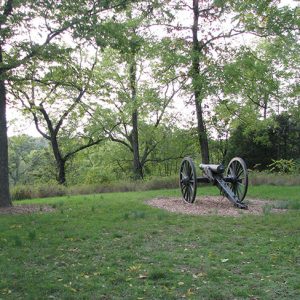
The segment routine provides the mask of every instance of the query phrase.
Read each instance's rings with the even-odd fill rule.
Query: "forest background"
[[[20,1],[8,0],[1,2],[0,33],[0,97],[1,205],[8,205],[8,182],[13,200],[34,197],[34,190],[44,191],[45,195],[65,193],[65,187],[85,186],[83,192],[99,190],[105,185],[122,181],[124,189],[134,188],[141,179],[148,182],[155,178],[158,188],[163,183],[173,185],[183,156],[191,156],[198,162],[227,162],[234,156],[242,156],[251,170],[258,172],[299,174],[300,156],[299,61],[299,8],[296,1],[185,1],[78,1],[74,3],[55,1]],[[34,125],[39,137],[27,132],[20,134],[24,123]],[[7,137],[7,124],[14,134]],[[10,111],[8,125],[6,118],[6,108]]]

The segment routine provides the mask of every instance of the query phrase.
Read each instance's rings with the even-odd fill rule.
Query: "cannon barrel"
[[[203,170],[208,168],[209,169],[214,173],[219,174],[220,174],[224,173],[225,169],[225,167],[221,164],[200,164],[199,167]]]

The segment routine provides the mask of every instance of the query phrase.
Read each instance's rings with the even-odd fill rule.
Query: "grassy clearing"
[[[285,214],[266,214],[262,216],[243,216],[239,218],[210,216],[189,216],[170,213],[144,205],[144,200],[158,196],[179,196],[178,190],[161,190],[157,191],[119,193],[99,195],[79,196],[29,200],[21,203],[32,203],[49,204],[57,208],[56,213],[13,216],[0,216],[0,299],[178,299],[182,298],[195,299],[300,299],[300,246],[300,210],[291,210]],[[262,186],[249,189],[249,197],[300,201],[300,186],[293,189]],[[218,194],[214,187],[199,188],[198,194]]]

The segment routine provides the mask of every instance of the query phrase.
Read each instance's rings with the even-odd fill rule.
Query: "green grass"
[[[49,204],[56,208],[57,212],[14,216],[0,216],[0,299],[202,299],[300,299],[300,210],[294,208],[283,214],[275,214],[269,213],[262,216],[223,217],[219,216],[190,216],[171,213],[145,205],[143,200],[159,196],[179,196],[178,189],[141,192],[115,193],[101,195],[73,196],[22,201],[22,204],[28,203]],[[280,187],[260,186],[249,189],[249,197],[294,201],[300,203],[300,187]],[[198,195],[217,194],[217,190],[211,186],[198,189]]]

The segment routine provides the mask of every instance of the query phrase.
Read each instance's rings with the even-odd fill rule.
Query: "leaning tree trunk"
[[[202,100],[203,100],[201,91],[202,89],[200,70],[200,61],[201,49],[200,44],[198,38],[198,31],[199,9],[199,0],[193,0],[193,21],[194,19],[192,30],[193,39],[192,48],[192,84],[194,95],[197,119],[197,125],[199,142],[201,151],[202,161],[204,163],[209,163],[209,154],[208,141],[207,134],[203,117],[202,104]]]
[[[139,180],[139,179],[143,179],[143,171],[140,159],[139,148],[138,124],[138,112],[136,100],[136,62],[134,58],[134,56],[130,64],[130,79],[131,97],[133,109],[132,116],[132,127],[131,138],[133,157],[133,171],[134,179]]]
[[[13,205],[10,198],[9,187],[9,183],[8,154],[8,144],[7,131],[6,108],[6,91],[4,79],[2,78],[3,74],[0,69],[0,207],[8,207]],[[3,61],[1,44],[0,46],[0,65]]]

